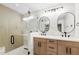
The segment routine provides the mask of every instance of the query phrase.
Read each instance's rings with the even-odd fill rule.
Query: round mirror
[[[59,16],[57,22],[58,31],[62,32],[62,33],[66,32],[67,33],[71,33],[75,28],[75,15],[73,13],[67,12],[65,13],[64,13],[60,15]]]
[[[39,29],[42,33],[46,33],[49,29],[50,21],[48,17],[44,16],[42,17],[40,17],[39,22]]]

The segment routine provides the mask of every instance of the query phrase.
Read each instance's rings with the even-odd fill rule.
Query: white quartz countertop
[[[45,38],[52,39],[61,40],[70,41],[74,41],[79,42],[79,38],[73,37],[67,37],[55,36],[49,35],[43,36],[45,35],[40,35],[32,33],[31,36],[34,37]]]

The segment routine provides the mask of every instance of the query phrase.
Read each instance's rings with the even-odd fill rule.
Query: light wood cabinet
[[[79,47],[71,47],[70,50],[71,48],[71,53],[69,54],[74,55],[79,55]]]
[[[62,40],[49,39],[41,38],[34,38],[34,54],[39,55],[47,55],[45,54],[50,55],[79,55],[79,42],[75,42]]]
[[[46,39],[40,38],[34,38],[34,54],[37,55],[46,55]]]
[[[68,55],[69,53],[68,54],[69,50],[68,47],[63,45],[63,42],[62,41],[58,41],[58,55]]]
[[[41,40],[34,38],[34,54],[36,55],[40,55],[40,47],[39,42],[40,44]]]
[[[58,41],[58,55],[79,55],[79,42],[66,41]]]
[[[36,38],[35,36],[34,41],[34,54],[37,55],[57,55],[57,40],[54,40],[42,38]]]
[[[48,54],[53,55],[57,55],[57,40],[53,40],[49,39],[47,41],[47,55],[50,55]]]

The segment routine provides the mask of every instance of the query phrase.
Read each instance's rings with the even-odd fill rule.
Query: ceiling
[[[57,3],[3,3],[1,4],[16,11],[22,14],[24,14],[29,10],[32,12],[43,9],[56,6],[57,5],[59,4]]]

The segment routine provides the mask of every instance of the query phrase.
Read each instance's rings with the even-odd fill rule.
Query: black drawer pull
[[[68,52],[68,48],[66,48],[66,55]]]
[[[14,35],[11,35],[11,39],[9,40],[11,40],[11,44],[14,44],[14,39],[15,41]]]
[[[71,53],[71,47],[70,49],[70,55]]]
[[[54,49],[54,47],[50,47],[48,48]]]
[[[38,48],[39,46],[39,41],[38,43]]]
[[[41,42],[39,42],[39,47],[41,47]]]
[[[41,42],[38,42],[38,47],[41,47]]]

